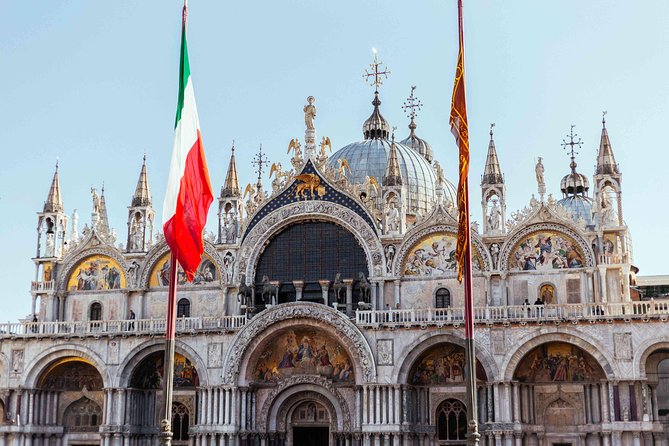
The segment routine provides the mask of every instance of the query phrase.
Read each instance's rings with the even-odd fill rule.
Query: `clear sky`
[[[150,180],[157,216],[161,214],[176,109],[181,6],[178,0],[56,1],[4,1],[0,2],[0,80],[3,86],[0,116],[0,299],[3,320],[14,320],[30,312],[30,281],[34,278],[37,216],[47,195],[57,157],[60,161],[62,195],[68,216],[77,208],[80,228],[91,219],[90,187],[104,184],[110,220],[121,241],[125,241],[127,213],[144,152],[148,158]],[[665,202],[669,157],[666,134],[669,120],[669,3],[665,0],[628,1],[616,0],[509,1],[465,0],[467,90],[472,152],[471,198],[474,218],[480,221],[480,179],[487,149],[489,123],[494,121],[496,146],[507,181],[509,211],[524,207],[535,190],[534,161],[543,155],[548,191],[559,197],[559,181],[569,170],[569,159],[560,146],[572,123],[585,143],[577,158],[579,172],[592,176],[600,135],[602,110],[608,110],[607,123],[615,155],[623,173],[623,211],[633,234],[635,262],[644,275],[669,273],[662,247],[668,240],[669,211]],[[217,194],[224,180],[232,139],[236,142],[241,187],[253,178],[250,161],[261,142],[272,160],[287,163],[286,147],[291,138],[303,136],[303,106],[308,95],[316,96],[318,136],[329,135],[335,149],[362,138],[361,125],[371,112],[372,89],[361,79],[376,47],[392,73],[381,91],[382,113],[404,138],[408,121],[400,107],[414,85],[424,106],[417,119],[418,134],[431,143],[450,180],[456,181],[457,152],[447,124],[457,47],[456,0],[399,1],[317,0],[242,2],[191,0],[188,37],[192,75],[212,182]],[[215,204],[210,213],[209,229],[215,230]]]

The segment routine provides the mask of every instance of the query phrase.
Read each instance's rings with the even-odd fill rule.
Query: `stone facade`
[[[445,194],[443,172],[434,172],[436,194],[428,214],[402,205],[401,225],[383,223],[395,216],[383,210],[384,187],[367,177],[365,184],[349,184],[335,153],[329,160],[313,148],[315,131],[310,128],[309,152],[290,161],[296,169],[276,178],[271,195],[259,192],[244,205],[232,157],[220,203],[218,236],[207,234],[203,259],[192,284],[179,277],[175,391],[172,424],[175,444],[274,446],[312,444],[381,446],[463,444],[467,421],[464,373],[464,291],[457,281],[454,259],[457,212]],[[482,184],[483,210],[492,209],[482,234],[472,230],[477,404],[482,443],[491,446],[572,446],[666,445],[669,404],[669,301],[633,301],[630,291],[636,275],[621,208],[597,196],[588,221],[544,192],[504,222],[506,192],[491,134],[487,177],[494,183]],[[75,219],[68,236],[57,171],[40,222],[62,222],[56,248],[52,225],[40,223],[32,313],[24,322],[0,325],[0,445],[81,445],[128,446],[157,444],[168,277],[168,248],[160,236],[151,237],[153,212],[144,163],[130,215],[127,247],[117,247],[105,212],[94,211],[92,222],[79,234]],[[598,170],[598,191],[621,185],[619,171]],[[587,199],[587,185],[562,190],[567,199]],[[416,187],[396,165],[402,187]],[[310,194],[300,187],[308,180],[314,189]]]

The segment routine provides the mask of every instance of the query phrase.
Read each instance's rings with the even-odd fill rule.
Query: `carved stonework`
[[[235,337],[225,357],[225,372],[223,378],[227,384],[234,384],[239,373],[242,361],[247,354],[247,348],[255,340],[259,334],[275,324],[286,320],[307,318],[323,322],[334,329],[342,342],[349,348],[353,362],[362,369],[362,379],[366,382],[374,382],[376,378],[376,369],[371,349],[359,329],[340,312],[323,305],[312,303],[288,303],[275,306],[253,318]]]
[[[277,397],[288,388],[302,384],[309,384],[321,387],[333,395],[337,400],[341,409],[343,426],[343,431],[350,431],[351,427],[351,419],[348,404],[345,399],[333,384],[328,380],[322,377],[315,375],[297,375],[281,381],[272,391],[265,401],[259,417],[259,426],[267,426],[269,413]],[[328,402],[328,406],[332,407],[327,398],[324,399]],[[323,402],[323,399],[319,399],[319,402]],[[285,425],[282,426],[285,430]]]
[[[286,432],[287,430],[288,412],[301,402],[314,401],[325,407],[330,418],[330,429],[333,433],[337,431],[337,415],[336,410],[329,399],[325,396],[317,392],[311,391],[306,391],[297,393],[286,400],[282,405],[280,410],[277,415],[277,432]],[[268,421],[264,419],[265,423]]]
[[[632,334],[628,332],[629,333],[614,333],[613,337],[614,341],[614,353],[616,359],[627,360],[631,360],[633,355],[632,346]]]
[[[539,223],[524,227],[513,234],[505,242],[501,250],[499,261],[498,270],[506,272],[509,268],[509,258],[512,253],[512,250],[520,240],[532,233],[538,231],[554,231],[565,234],[575,241],[583,254],[584,258],[584,267],[590,267],[594,266],[594,256],[591,248],[586,242],[583,237],[571,228],[562,224],[554,223]]]
[[[382,365],[394,365],[394,339],[377,339],[377,364],[381,366]]]
[[[218,368],[222,367],[222,344],[218,343],[212,343],[208,345],[207,360],[207,366],[211,368]]]
[[[254,277],[257,260],[263,250],[264,245],[270,237],[285,227],[305,218],[312,220],[316,219],[333,222],[345,228],[353,234],[366,252],[368,260],[368,268],[376,277],[384,274],[384,254],[383,247],[374,231],[365,220],[353,211],[341,205],[330,202],[315,200],[309,200],[290,204],[274,210],[256,224],[246,236],[238,255],[237,269],[238,273],[245,273],[248,281]]]

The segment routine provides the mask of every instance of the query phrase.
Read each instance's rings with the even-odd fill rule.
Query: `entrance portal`
[[[306,446],[329,446],[329,429],[327,426],[319,427],[312,426],[308,427],[301,427],[295,426],[293,429],[293,445]]]

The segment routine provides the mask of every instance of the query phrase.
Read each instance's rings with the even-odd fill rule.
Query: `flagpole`
[[[480,435],[478,429],[478,409],[476,365],[475,347],[474,338],[474,314],[472,281],[471,252],[471,237],[468,230],[466,244],[464,278],[465,304],[465,337],[466,381],[468,426],[467,443],[472,446],[477,446],[479,443]],[[466,207],[465,212],[469,215],[468,183],[466,189]]]
[[[173,391],[174,367],[175,342],[176,320],[177,264],[177,260],[174,251],[170,251],[170,269],[166,325],[165,349],[163,373],[163,412],[160,427],[160,444],[164,446],[171,446],[173,434],[171,423]]]
[[[478,430],[478,405],[476,382],[476,362],[474,336],[474,314],[472,280],[471,227],[469,219],[469,189],[468,185],[470,153],[469,140],[469,131],[467,119],[465,83],[464,42],[462,0],[457,0],[458,18],[459,47],[450,118],[451,129],[458,143],[460,176],[458,186],[458,232],[456,254],[458,262],[458,280],[464,284],[465,330],[465,362],[466,400],[468,427],[466,436],[468,446],[478,446],[480,437]]]

